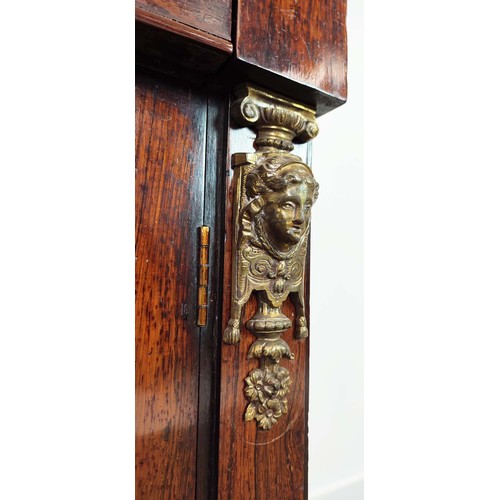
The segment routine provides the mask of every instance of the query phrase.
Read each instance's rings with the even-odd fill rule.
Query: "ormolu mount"
[[[235,170],[234,237],[232,264],[232,295],[231,316],[223,337],[224,343],[235,344],[241,339],[241,316],[243,308],[253,291],[257,293],[258,309],[246,326],[257,338],[250,348],[248,357],[260,359],[260,367],[251,371],[245,381],[245,396],[249,402],[245,414],[245,421],[256,419],[260,429],[268,430],[288,408],[287,396],[291,382],[288,370],[278,364],[282,358],[294,358],[289,346],[281,337],[282,333],[292,326],[292,321],[282,313],[281,307],[289,294],[296,308],[295,337],[300,339],[309,336],[304,307],[304,276],[311,208],[318,195],[318,185],[309,166],[297,156],[290,153],[293,148],[292,141],[305,142],[315,137],[318,130],[313,109],[247,85],[237,89],[237,98],[232,107],[232,116],[239,125],[254,128],[257,133],[254,153],[238,153],[233,155],[232,165]]]

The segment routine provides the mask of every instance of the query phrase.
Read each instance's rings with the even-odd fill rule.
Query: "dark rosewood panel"
[[[292,94],[291,97],[317,105],[319,113],[321,114],[343,103],[347,96],[347,41],[345,20],[346,14],[346,0],[238,0],[235,49],[237,59],[250,64],[256,68],[239,68],[247,75],[254,78],[254,81],[282,93]],[[274,78],[272,73],[287,78],[288,82]],[[266,75],[265,70],[272,74]],[[302,90],[298,84],[302,84]]]
[[[282,364],[290,371],[292,386],[288,397],[289,413],[282,416],[269,432],[258,430],[255,421],[244,422],[244,414],[248,402],[244,396],[244,380],[252,369],[259,366],[258,360],[247,358],[249,348],[255,337],[243,326],[241,343],[234,345],[221,344],[221,374],[219,452],[219,473],[218,496],[219,500],[267,500],[271,498],[297,500],[307,498],[307,396],[309,339],[295,340],[292,327],[282,335],[295,355],[295,360],[283,360]],[[226,207],[226,240],[224,248],[224,278],[222,286],[222,319],[225,326],[230,316],[231,270],[232,201],[232,170],[228,167]],[[248,129],[230,130],[229,142],[231,153],[253,151],[252,145],[254,134]],[[256,308],[256,301],[253,296],[246,306],[242,325],[250,319]],[[288,299],[283,308],[284,315],[295,319],[295,310]],[[295,148],[294,152],[306,160],[307,144]]]
[[[219,45],[231,48],[231,22],[232,4],[231,0],[150,0],[136,0],[136,18],[139,20],[193,39],[197,39],[209,45]]]
[[[222,243],[226,218],[224,209],[225,181],[226,136],[228,113],[228,92],[223,89],[208,86],[207,139],[205,185],[205,201],[204,224],[210,227],[210,245],[209,250],[210,272],[208,320],[208,326],[201,329],[200,348],[199,415],[197,485],[197,500],[212,500],[216,498],[218,469],[217,465],[219,426],[219,409],[221,320],[220,310],[222,295],[220,287],[222,268]]]
[[[194,498],[196,489],[199,369],[199,331],[196,325],[196,319],[197,227],[203,223],[206,111],[206,97],[202,91],[195,91],[186,83],[178,84],[138,75],[136,90],[136,155],[137,159],[136,202],[136,498],[140,500]]]
[[[231,49],[222,48],[185,37],[177,32],[156,27],[145,22],[136,21],[135,32],[135,40],[136,62],[142,66],[150,68],[168,75],[177,75],[182,67],[184,78],[193,81],[201,82],[207,79],[208,74],[213,73],[227,60],[231,53]],[[179,26],[179,23],[174,23]]]

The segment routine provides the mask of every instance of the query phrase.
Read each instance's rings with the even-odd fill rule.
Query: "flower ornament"
[[[245,397],[250,401],[245,413],[245,421],[256,419],[260,429],[265,430],[269,430],[283,414],[288,412],[288,404],[285,396],[289,391],[291,380],[287,369],[276,364],[262,369],[254,369],[245,380]]]
[[[262,403],[274,394],[274,385],[277,381],[265,371],[255,368],[245,380],[246,385],[245,394],[248,400],[253,401],[260,400]]]
[[[267,401],[265,405],[259,405],[255,417],[257,421],[260,428],[264,430],[268,430],[276,423],[278,418],[283,414],[283,408],[282,403],[278,398],[274,398]]]
[[[285,368],[278,365],[273,366],[277,382],[275,386],[276,390],[276,394],[278,398],[283,399],[284,397],[289,391],[291,383],[291,379],[289,375],[289,371]]]

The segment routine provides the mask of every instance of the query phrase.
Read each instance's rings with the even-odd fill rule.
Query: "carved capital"
[[[249,85],[243,85],[236,89],[237,98],[232,107],[232,116],[238,125],[252,127],[258,133],[254,144],[257,151],[274,150],[289,151],[293,150],[293,141],[300,142],[305,142],[316,137],[319,131],[315,116],[315,110],[304,105],[270,93]]]

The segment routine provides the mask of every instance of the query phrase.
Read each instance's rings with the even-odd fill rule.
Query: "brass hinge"
[[[210,228],[207,226],[201,226],[199,229],[199,260],[198,283],[197,326],[207,326],[208,301],[208,290],[209,268],[209,242]]]

